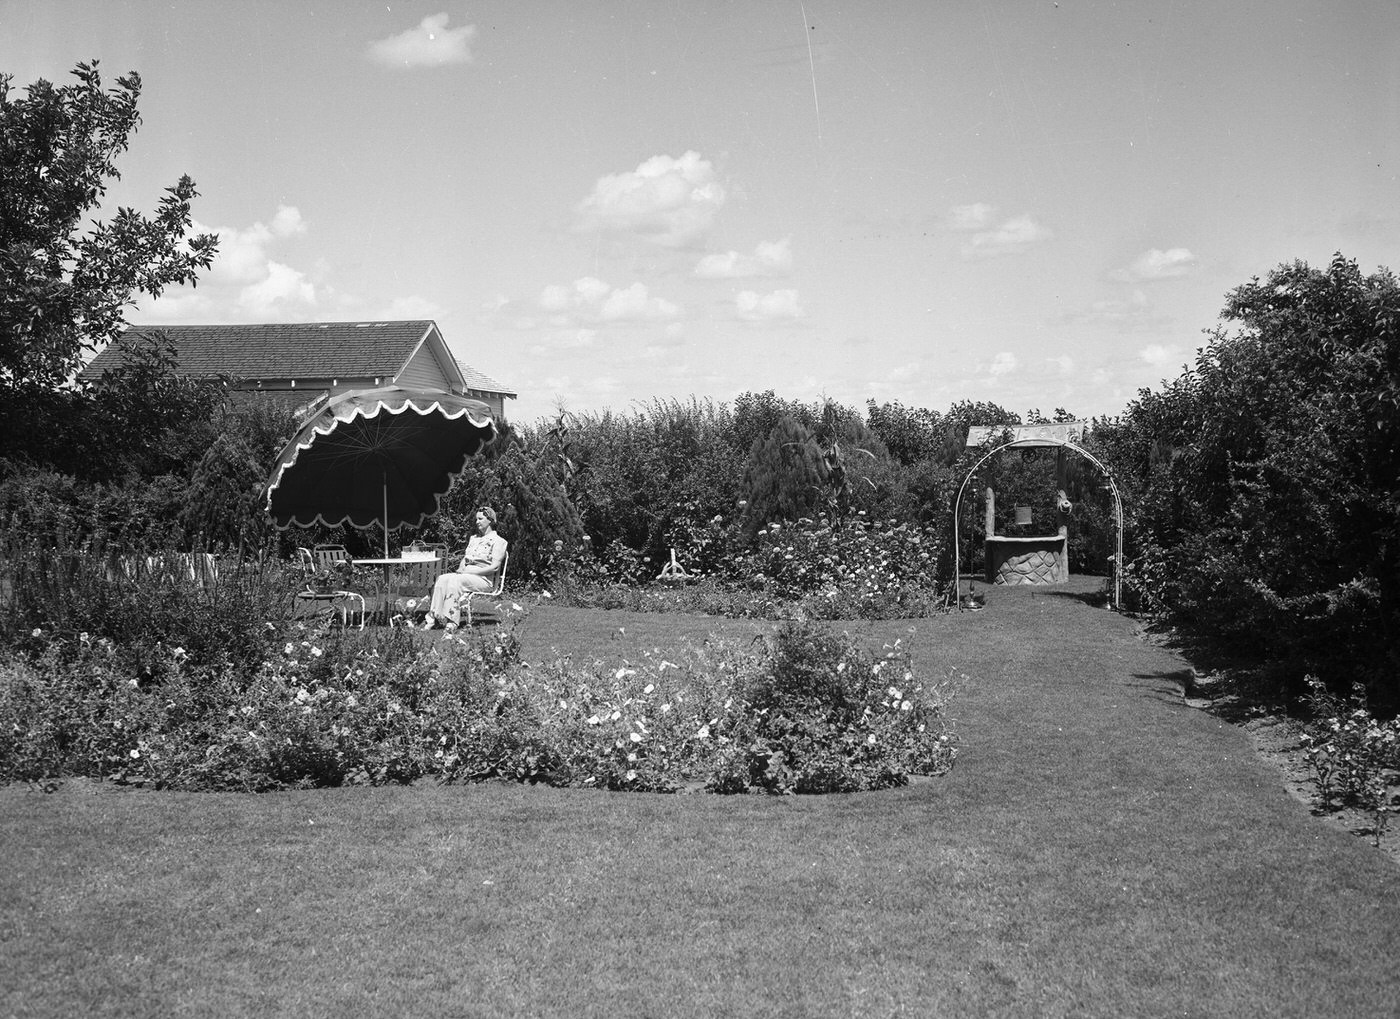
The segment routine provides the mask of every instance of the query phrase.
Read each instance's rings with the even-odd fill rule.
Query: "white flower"
[[[141,755],[138,749],[132,749],[129,753],[130,759],[139,759]]]
[[[42,628],[36,628],[31,631],[31,637],[37,638],[42,636]]]
[[[183,647],[177,647],[172,650],[172,655],[177,658],[184,657],[187,653]]]
[[[552,599],[552,593],[546,590],[541,593],[541,597],[547,600]]]
[[[643,741],[643,737],[637,732],[634,731],[629,734],[630,741],[634,743],[639,743]]]
[[[284,655],[290,655],[294,654],[294,644],[290,643],[285,644],[284,651]]]
[[[615,721],[619,720],[621,713],[619,709],[615,709],[610,716],[610,720]]]
[[[615,670],[614,677],[616,680],[620,680],[636,674],[636,670],[624,667]]]
[[[324,654],[323,649],[317,646],[311,648],[311,654],[315,657],[320,657]]]
[[[631,770],[629,769],[625,776],[626,780],[631,781],[635,780],[637,776],[635,770]]]
[[[559,706],[563,709],[567,709],[567,700],[562,698],[559,701]]]
[[[81,643],[88,643],[90,640],[90,636],[88,632],[85,631],[80,633],[79,638]]]
[[[649,694],[653,692],[655,688],[654,685],[649,683],[644,687],[643,694]]]
[[[901,712],[909,712],[912,708],[912,702],[906,700],[901,703],[900,708]]]
[[[696,737],[700,739],[708,739],[710,735],[710,728],[708,724],[701,727],[696,733]]]
[[[596,725],[600,723],[600,719],[598,715],[594,714],[589,717],[586,721],[588,725]]]
[[[663,703],[660,707],[660,709],[663,714],[668,712],[672,709],[672,705],[669,703]]]
[[[358,702],[354,695],[351,694],[346,697],[345,703],[347,707],[353,708],[357,706]]]

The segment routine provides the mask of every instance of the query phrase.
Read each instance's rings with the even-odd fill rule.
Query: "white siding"
[[[432,353],[429,345],[425,344],[421,347],[401,373],[397,377],[397,383],[406,388],[412,388],[445,391],[449,389],[449,380]]]

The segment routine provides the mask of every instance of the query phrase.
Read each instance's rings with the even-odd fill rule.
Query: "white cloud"
[[[280,309],[292,306],[309,307],[316,303],[315,288],[301,272],[279,262],[269,261],[265,278],[242,289],[239,296],[239,302],[242,308],[257,316],[274,315]]]
[[[1075,367],[1075,361],[1070,355],[1061,355],[1056,357],[1047,358],[1046,362],[1050,365],[1062,376],[1067,376],[1073,374]]]
[[[760,242],[751,255],[732,250],[725,253],[710,254],[701,259],[694,271],[695,276],[708,279],[733,279],[780,275],[791,271],[792,261],[790,238],[774,242]]]
[[[291,239],[307,233],[307,226],[296,207],[281,205],[268,222],[258,221],[247,227],[193,225],[193,233],[213,232],[219,236],[218,252],[210,269],[200,277],[198,289],[173,289],[154,302],[145,296],[139,299],[130,320],[138,322],[225,322],[297,319],[313,314],[324,302],[325,295],[308,273],[294,267],[281,251]]]
[[[695,245],[707,234],[726,198],[724,187],[716,180],[712,164],[692,150],[677,158],[660,154],[643,162],[633,171],[605,176],[598,180],[593,190],[576,208],[576,229],[628,236],[664,247],[681,248]]]
[[[1187,248],[1175,248],[1163,250],[1153,248],[1139,255],[1128,267],[1116,270],[1110,273],[1111,278],[1118,281],[1132,283],[1151,282],[1182,277],[1193,273],[1197,267],[1197,258]]]
[[[652,296],[644,284],[637,282],[623,288],[616,288],[594,277],[583,277],[569,286],[551,285],[544,288],[539,297],[539,306],[549,314],[551,324],[557,327],[578,324],[644,322],[673,319],[681,314],[681,307],[666,299]]]
[[[987,369],[988,374],[998,378],[1014,372],[1019,368],[1019,362],[1014,353],[1005,351],[996,354]]]
[[[1152,344],[1139,350],[1139,357],[1147,363],[1157,369],[1172,368],[1178,367],[1184,363],[1182,348],[1172,345]]]
[[[760,322],[780,320],[793,320],[801,318],[805,313],[801,305],[797,290],[792,289],[780,289],[764,295],[751,290],[741,291],[736,297],[736,309],[739,319],[750,322]]]
[[[950,210],[948,219],[950,228],[959,231],[971,231],[984,229],[991,224],[996,210],[993,206],[983,203],[975,203],[967,205],[957,206]]]
[[[1048,239],[1052,235],[1048,229],[1034,222],[1029,215],[1021,215],[1004,221],[994,229],[979,231],[972,236],[962,250],[964,258],[981,258],[1020,253],[1035,244]]]
[[[439,13],[424,18],[417,26],[396,35],[370,43],[368,53],[371,60],[384,66],[398,68],[433,67],[472,62],[471,45],[478,31],[473,24],[451,29],[446,27],[451,17],[446,13]]]
[[[213,231],[219,236],[218,254],[205,280],[214,284],[249,284],[263,281],[268,275],[268,249],[278,241],[305,233],[307,228],[296,207],[280,205],[269,225],[259,221],[246,228],[224,226],[208,227],[198,224],[195,228],[196,232]]]

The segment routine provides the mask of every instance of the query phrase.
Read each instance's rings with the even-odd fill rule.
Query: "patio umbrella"
[[[277,527],[349,524],[357,528],[384,527],[385,558],[388,554],[388,533],[401,527],[418,525],[438,511],[439,501],[469,459],[497,434],[489,406],[479,401],[447,393],[386,387],[348,391],[334,396],[312,414],[279,454],[266,487],[266,510]]]

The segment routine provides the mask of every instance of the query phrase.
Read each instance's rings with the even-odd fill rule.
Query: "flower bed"
[[[635,584],[621,579],[637,572],[630,550],[609,548],[596,557],[585,546],[564,561],[563,575],[550,590],[562,603],[584,607],[621,608],[637,611],[690,611],[739,618],[887,619],[924,617],[948,607],[935,578],[942,547],[936,531],[906,523],[858,519],[837,529],[824,521],[804,519],[788,526],[773,523],[760,530],[748,547],[731,552],[723,568],[700,573],[680,587],[671,583]]]
[[[812,623],[787,623],[762,645],[716,644],[622,664],[579,666],[565,659],[534,670],[521,661],[514,631],[507,625],[470,638],[427,643],[402,630],[372,635],[301,627],[249,676],[227,665],[193,666],[182,648],[168,648],[144,675],[131,675],[118,648],[107,639],[33,637],[37,653],[0,660],[0,780],[13,781],[78,775],[166,788],[251,790],[413,781],[426,776],[449,782],[496,778],[618,790],[805,793],[884,788],[952,767],[956,739],[944,710],[948,684],[920,683],[899,646],[874,655]]]

